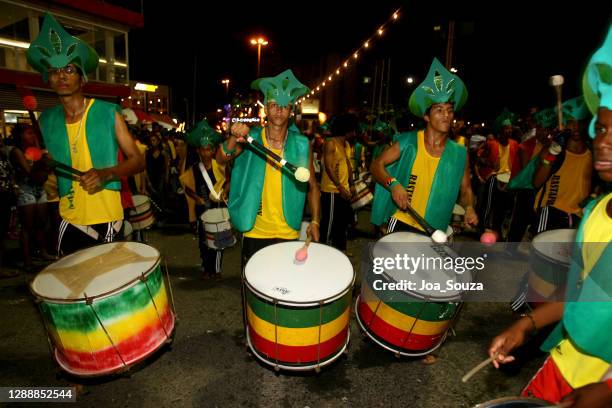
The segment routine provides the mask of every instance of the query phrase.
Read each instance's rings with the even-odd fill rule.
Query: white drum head
[[[459,274],[450,269],[446,270],[441,267],[444,263],[444,258],[454,258],[458,256],[449,246],[433,243],[429,237],[411,232],[396,232],[383,237],[375,244],[372,253],[373,258],[391,258],[395,259],[398,254],[401,258],[402,269],[385,269],[384,276],[393,281],[398,282],[405,280],[415,282],[417,290],[409,292],[423,298],[442,299],[450,299],[457,298],[461,295],[462,291],[454,289],[448,289],[446,283],[449,279],[454,282],[471,282],[471,274],[469,270]],[[403,268],[404,255],[415,260],[420,258],[422,263],[428,260],[429,264],[427,268],[419,268],[413,273],[413,269],[407,270]],[[422,289],[422,282],[433,283],[438,283],[441,288]],[[444,257],[440,254],[440,250],[446,253]],[[434,259],[442,259],[442,264]]]
[[[343,253],[332,247],[316,243],[309,244],[307,260],[301,264],[295,262],[295,253],[305,244],[295,241],[272,245],[261,249],[251,257],[245,268],[245,277],[247,284],[260,295],[290,305],[312,306],[317,305],[321,300],[325,303],[333,301],[345,293],[353,284],[355,276],[351,262]]]
[[[148,202],[149,200],[148,196],[142,195],[133,195],[132,198],[133,202],[135,207],[137,207],[144,204]]]
[[[455,204],[453,210],[453,214],[462,216],[465,215],[465,209],[461,206],[459,204]]]
[[[496,175],[497,180],[498,180],[503,183],[509,183],[511,174],[510,172],[506,172],[504,173],[500,173]]]
[[[229,220],[229,213],[227,208],[214,208],[206,211],[202,214],[201,218],[202,222],[207,223],[216,223]]]
[[[543,232],[535,236],[532,242],[532,245],[535,250],[546,257],[567,265],[570,265],[570,261],[576,233],[576,229],[557,229]]]
[[[160,260],[160,254],[157,249],[147,245],[135,242],[115,242],[84,249],[67,256],[48,266],[39,273],[31,284],[31,288],[35,295],[44,298],[59,300],[75,300],[104,295],[114,291],[128,284],[144,273],[150,271]]]

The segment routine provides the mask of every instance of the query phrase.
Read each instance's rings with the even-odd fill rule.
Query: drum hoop
[[[533,241],[531,247],[532,245],[533,253],[535,254],[539,257],[545,259],[543,260],[556,264],[554,265],[567,266],[571,266],[571,260],[572,256],[570,254],[569,261],[567,263],[551,257],[538,250],[533,244]]]
[[[534,403],[543,404],[540,406],[545,407],[550,405],[546,401],[534,398],[526,397],[503,397],[488,401],[476,405],[472,408],[484,408],[487,406],[483,404],[497,404],[507,402],[530,402]]]
[[[349,285],[338,294],[327,298],[315,301],[301,302],[294,302],[283,300],[278,299],[264,294],[255,288],[245,279],[245,284],[254,294],[263,299],[273,303],[285,306],[305,306],[303,307],[319,306],[331,303],[339,299],[348,293],[352,288],[354,284],[356,277],[353,271],[353,277]]]
[[[49,297],[38,294],[33,288],[33,284],[36,277],[28,284],[31,293],[40,301],[48,301],[52,303],[64,304],[68,304],[91,301],[92,302],[98,299],[105,298],[118,293],[134,285],[152,273],[157,267],[161,265],[161,256],[160,254],[152,267],[137,276],[123,285],[110,291],[102,293],[97,295],[80,298],[69,299]],[[88,247],[72,253],[75,254],[87,250],[94,247]],[[104,243],[99,245],[105,245]]]

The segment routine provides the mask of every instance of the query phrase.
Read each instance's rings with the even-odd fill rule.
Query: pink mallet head
[[[302,246],[295,254],[295,260],[299,262],[303,262],[307,259],[308,255],[308,251],[306,246]]]
[[[29,147],[24,151],[24,156],[29,160],[33,161],[37,161],[41,159],[42,157],[42,151],[40,148],[36,147]]]
[[[480,238],[480,242],[488,246],[495,244],[497,240],[497,236],[495,232],[484,232],[481,236]]]

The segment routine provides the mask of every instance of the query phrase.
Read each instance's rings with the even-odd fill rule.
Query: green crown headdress
[[[501,114],[495,119],[494,124],[494,131],[496,132],[500,131],[503,127],[508,126],[512,126],[516,119],[516,115],[510,111],[505,107]]]
[[[209,145],[215,147],[219,143],[220,139],[220,134],[210,127],[206,120],[201,120],[196,126],[196,127],[189,131],[186,137],[186,141],[190,144],[197,147],[203,147]]]
[[[273,101],[281,107],[284,107],[294,103],[298,98],[308,93],[309,89],[298,80],[290,69],[285,71],[274,77],[270,77],[260,78],[252,82],[251,88],[259,90],[265,95],[264,103],[266,104],[271,101]]]
[[[448,71],[440,62],[437,58],[434,58],[426,78],[422,83],[418,85],[411,95],[409,101],[409,109],[415,116],[422,117],[430,106],[437,103],[454,103],[454,111],[458,111],[465,103],[467,99],[467,90],[462,80],[456,75]]]
[[[612,27],[611,25],[603,44],[592,56],[588,64],[582,80],[584,99],[586,104],[591,113],[596,116],[599,107],[603,107],[612,110]],[[594,126],[595,118],[592,119],[589,131],[590,136],[594,138],[595,132]]]
[[[556,110],[552,108],[548,108],[539,111],[533,115],[534,120],[542,127],[547,128],[555,127],[557,122],[557,117]]]
[[[38,37],[32,42],[28,49],[26,54],[28,62],[33,68],[41,73],[44,81],[48,82],[48,68],[62,68],[71,63],[79,67],[86,81],[87,79],[86,74],[95,70],[99,62],[99,57],[95,50],[89,45],[80,39],[69,34],[57,21],[51,14],[46,13],[41,30]]]
[[[563,121],[566,125],[568,120],[574,120],[579,121],[587,118],[590,113],[586,104],[583,95],[566,101],[562,105]],[[557,110],[555,106],[555,114]]]
[[[394,132],[392,127],[386,122],[382,121],[379,119],[377,119],[373,126],[373,130],[382,133],[385,137],[389,137],[393,135]]]

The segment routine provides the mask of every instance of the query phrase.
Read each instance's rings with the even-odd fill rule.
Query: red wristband
[[[612,379],[609,379],[605,380],[605,381],[607,385],[611,392],[612,390]]]
[[[397,181],[396,178],[392,177],[391,177],[387,178],[387,179],[385,183],[387,187],[390,187],[393,182]]]
[[[550,163],[554,162],[556,160],[557,156],[550,153],[548,153],[544,160],[548,161]]]

